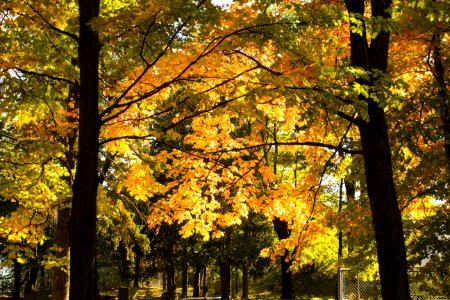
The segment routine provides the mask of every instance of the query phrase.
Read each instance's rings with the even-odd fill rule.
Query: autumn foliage
[[[160,237],[180,237],[176,242],[164,244],[165,250],[176,252],[178,247],[207,248],[217,242],[228,251],[226,259],[215,253],[219,265],[231,262],[231,245],[249,224],[272,224],[269,244],[258,250],[260,256],[289,264],[289,275],[311,265],[333,275],[337,268],[357,265],[367,278],[376,277],[379,264],[385,297],[388,290],[397,292],[398,299],[408,299],[407,280],[394,288],[382,280],[392,275],[384,266],[389,259],[405,261],[398,268],[422,264],[432,275],[449,279],[444,267],[448,264],[448,187],[450,175],[449,6],[438,0],[402,1],[234,1],[222,6],[213,1],[146,1],[96,0],[97,10],[86,1],[36,1],[6,0],[0,6],[0,218],[1,266],[36,264],[71,273],[71,297],[95,298],[97,242],[125,253],[125,260],[137,261],[162,244]],[[73,209],[66,244],[55,238],[58,219],[64,209]],[[442,284],[433,290],[440,295],[450,292]],[[245,266],[252,255],[235,260]],[[382,223],[391,224],[392,230],[379,229]],[[89,252],[81,242],[88,235]],[[72,262],[67,256],[69,235]]]

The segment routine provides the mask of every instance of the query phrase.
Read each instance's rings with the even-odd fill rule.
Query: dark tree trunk
[[[361,97],[360,101],[367,101],[369,122],[358,118],[358,125],[360,132],[365,168],[366,180],[376,240],[383,299],[409,300],[410,296],[408,283],[406,255],[401,217],[393,177],[391,154],[388,139],[388,129],[384,111],[374,99]],[[365,33],[361,35],[355,32],[350,33],[351,53],[351,62],[353,66],[362,68],[367,71],[376,70],[383,72],[387,70],[389,40],[389,31],[381,30],[376,37],[372,39],[369,48]],[[392,0],[371,0],[372,16],[389,20],[391,16],[389,11]],[[362,18],[364,14],[365,4],[364,0],[346,0],[345,2],[348,12],[364,22]],[[376,77],[368,81],[361,82],[373,88]]]
[[[69,242],[68,225],[70,217],[70,208],[66,207],[58,210],[57,216],[56,235],[56,245],[61,251],[56,252],[56,257],[60,258],[62,257],[69,256]],[[69,292],[69,273],[60,267],[56,267],[53,269],[52,292],[52,300],[68,300]]]
[[[17,300],[21,299],[20,298],[21,287],[23,283],[21,279],[22,275],[22,264],[18,263],[20,262],[15,261],[14,264],[14,282],[12,295],[12,299]]]
[[[207,266],[205,265],[203,270],[202,283],[202,297],[207,297],[208,290],[207,281]]]
[[[366,179],[376,239],[379,267],[383,299],[410,299],[407,272],[407,265],[402,223],[400,210],[399,210],[392,172],[392,165],[388,140],[386,123],[383,110],[375,103],[371,101],[369,104],[369,110],[370,122],[360,126],[361,140],[365,164],[366,175]]]
[[[345,178],[344,181],[345,188],[346,190],[346,194],[347,204],[352,203],[356,200],[356,193],[355,182],[352,181],[347,178]],[[351,243],[347,243],[348,253],[351,253],[353,249],[353,245]],[[347,237],[349,237],[351,236],[351,232],[347,232]]]
[[[450,183],[450,96],[447,88],[447,84],[445,76],[445,69],[442,57],[442,37],[440,32],[436,29],[435,30],[432,41],[433,41],[433,58],[434,64],[432,68],[432,71],[437,84],[438,92],[438,102],[440,114],[442,125],[442,129],[444,137],[444,143],[446,158],[447,178],[447,182]]]
[[[122,286],[125,287],[129,287],[129,286],[131,279],[131,264],[129,260],[127,258],[127,251],[123,242],[119,242],[119,244],[117,250],[121,264],[118,264],[119,274]]]
[[[188,265],[186,261],[184,261],[182,267],[182,287],[181,298],[187,298],[188,288]]]
[[[234,283],[235,283],[234,286],[235,290],[234,288],[234,295],[237,295],[238,293],[238,283],[239,279],[238,276],[239,278],[238,273],[238,269],[236,266],[235,271],[235,272],[234,276],[235,274]]]
[[[294,294],[292,282],[292,278],[291,274],[290,267],[292,263],[289,257],[289,251],[286,249],[280,261],[281,267],[281,285],[282,283],[281,299],[294,299]],[[283,221],[276,217],[273,221],[275,231],[277,234],[279,240],[285,239],[290,236],[290,231],[287,222]]]
[[[198,264],[195,266],[194,278],[193,287],[193,296],[191,297],[199,297],[200,295],[200,275],[204,265]]]
[[[32,266],[30,269],[29,277],[26,284],[25,283],[24,292],[25,295],[32,291],[35,291],[36,289],[36,284],[38,277],[39,268],[35,266]]]
[[[166,276],[167,284],[166,282],[167,290],[164,298],[167,299],[175,299],[176,297],[176,289],[175,276],[174,255],[173,250],[173,246],[174,245],[169,242],[166,247]]]
[[[292,264],[292,262],[289,257],[289,251],[287,250],[286,249],[284,254],[281,258],[281,266],[282,280],[282,284],[281,299],[294,299],[294,293],[293,289],[292,278],[290,268]]]
[[[221,300],[226,300],[230,299],[231,287],[231,269],[229,263],[225,263],[221,262],[223,263],[219,263],[220,274],[221,288]]]
[[[70,299],[95,300],[97,295],[95,258],[96,250],[96,201],[98,185],[98,159],[100,123],[98,110],[99,90],[99,57],[100,47],[99,36],[92,28],[89,22],[99,16],[99,0],[79,0],[79,21],[80,25],[78,55],[80,73],[79,128],[79,144],[77,166],[73,188],[73,198],[69,232],[71,252],[70,269],[71,273],[70,280]]]
[[[163,274],[162,272],[162,286],[163,284],[162,289],[163,291],[167,291],[167,270],[164,270]]]
[[[243,266],[242,273],[242,295],[241,299],[243,300],[247,300],[249,297],[249,272],[248,267],[245,263]]]
[[[142,255],[140,249],[135,251],[135,260],[134,275],[134,279],[133,286],[135,287],[139,287],[140,277],[140,272],[141,268],[140,267]],[[137,245],[136,247],[138,247]]]
[[[343,254],[343,234],[342,229],[340,229],[338,235],[338,261],[340,262],[341,259]],[[340,183],[339,194],[338,211],[339,215],[340,215],[342,211],[343,201],[343,191],[344,179],[341,179]]]
[[[171,299],[173,299],[175,295],[176,290],[175,275],[175,269],[173,263],[171,263],[166,266],[167,278],[167,291]]]

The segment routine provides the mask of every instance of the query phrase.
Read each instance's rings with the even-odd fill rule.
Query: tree
[[[410,299],[407,271],[406,254],[402,222],[393,178],[392,163],[388,135],[388,129],[385,114],[383,109],[373,96],[368,97],[360,97],[360,101],[365,101],[368,106],[368,120],[358,119],[356,123],[360,131],[365,167],[366,180],[371,208],[376,239],[381,282],[383,299]],[[386,73],[388,58],[389,38],[390,34],[387,28],[382,28],[371,41],[369,46],[364,27],[362,32],[358,32],[356,23],[352,23],[350,36],[351,48],[351,65],[370,72],[368,81],[360,81],[361,84],[366,84],[369,88],[374,88],[377,84],[379,72]],[[387,22],[391,19],[390,8],[392,1],[371,1],[372,18],[381,18]],[[345,2],[347,10],[350,15],[361,21],[365,11],[364,1],[349,1]],[[376,89],[370,93],[376,93]]]

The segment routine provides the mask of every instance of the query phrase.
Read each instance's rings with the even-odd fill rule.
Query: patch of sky
[[[219,6],[224,6],[231,5],[233,2],[233,0],[213,0],[210,2],[214,5]]]

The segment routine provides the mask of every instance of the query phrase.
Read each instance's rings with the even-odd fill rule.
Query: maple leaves
[[[448,11],[437,2],[416,1],[405,7],[397,4],[392,21],[346,13],[340,3],[322,1],[265,3],[237,1],[223,10],[207,1],[127,1],[111,0],[101,2],[100,15],[88,25],[98,33],[101,44],[99,83],[100,87],[99,114],[101,163],[108,156],[114,157],[110,175],[102,185],[98,197],[99,211],[108,225],[108,217],[123,225],[124,236],[142,237],[132,223],[134,216],[118,197],[149,206],[148,225],[155,229],[163,223],[179,224],[181,236],[201,235],[204,239],[221,239],[227,227],[239,225],[254,211],[271,220],[277,218],[288,223],[291,235],[265,250],[264,255],[278,257],[288,248],[300,266],[313,260],[315,249],[337,235],[336,228],[351,233],[347,243],[356,245],[359,239],[373,239],[373,233],[369,229],[367,197],[364,177],[361,173],[360,134],[355,125],[370,121],[366,99],[371,98],[387,115],[394,161],[395,179],[404,220],[418,220],[437,213],[440,206],[432,203],[435,198],[446,199],[443,157],[447,137],[442,132],[446,100],[436,99],[436,91],[448,95],[448,89],[436,85],[436,47],[440,47],[445,68],[448,33],[439,31],[448,24]],[[53,210],[70,197],[77,153],[78,103],[77,27],[75,2],[45,2],[9,1],[1,6],[3,38],[1,61],[1,99],[2,143],[1,166],[2,197],[15,200],[21,208],[2,220],[2,235],[15,242],[43,243],[43,225]],[[389,69],[384,73],[350,65],[349,35],[367,30],[369,43],[383,30],[391,30]],[[348,201],[341,213],[336,210],[337,184],[342,178],[356,183],[360,197]],[[416,13],[425,16],[425,20],[412,22]],[[437,32],[430,32],[426,27],[431,23]]]

